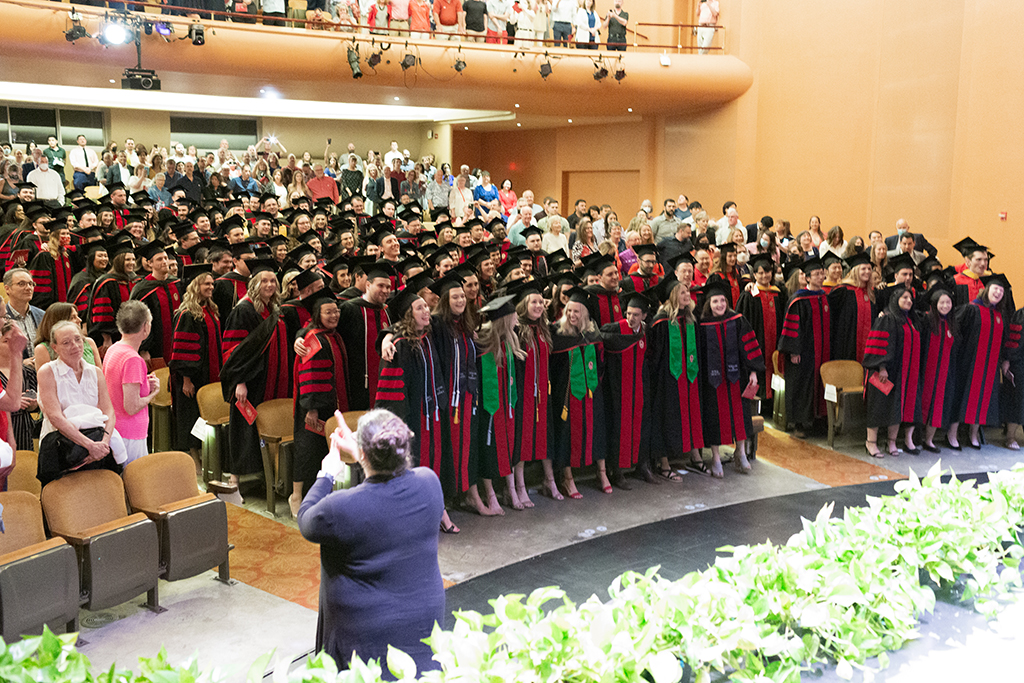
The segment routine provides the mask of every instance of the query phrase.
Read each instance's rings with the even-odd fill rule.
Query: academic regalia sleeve
[[[600,340],[606,350],[612,353],[619,353],[623,352],[636,343],[643,337],[644,333],[643,325],[638,332],[630,334],[623,334],[618,323],[609,323],[599,328]]]
[[[335,388],[335,362],[330,346],[330,340],[323,335],[317,335],[321,343],[321,349],[308,360],[296,359],[297,396],[296,401],[302,413],[315,409],[320,417],[332,415],[337,406],[336,399],[332,400]]]
[[[402,337],[395,340],[396,350],[392,361],[381,360],[381,365],[374,408],[383,408],[389,410],[408,423],[410,411],[409,406],[409,389],[408,382],[411,381],[412,365],[415,361],[414,350],[410,342]]]
[[[778,350],[782,353],[790,355],[801,355],[801,347],[799,335],[801,328],[801,302],[798,300],[793,300],[787,307],[786,313],[784,317],[782,329],[778,345]]]
[[[748,374],[752,372],[765,372],[765,360],[759,343],[752,327],[744,316],[739,316],[736,320],[738,334],[740,341],[740,362],[743,374]]]
[[[188,377],[194,380],[202,373],[203,359],[202,345],[205,336],[201,328],[202,322],[195,319],[192,315],[185,311],[180,311],[176,314],[172,340],[172,352],[169,366],[172,372],[183,377]]]
[[[898,335],[897,322],[893,315],[886,314],[876,319],[868,336],[863,364],[867,368],[878,370],[885,368],[889,371],[891,363],[895,360],[895,355],[898,345]]]
[[[230,401],[234,394],[235,387],[240,383],[248,383],[254,378],[265,372],[268,360],[266,351],[276,332],[279,315],[275,311],[252,328],[246,329],[243,325],[246,319],[256,315],[254,309],[250,305],[236,307],[228,317],[227,329],[224,334],[225,360],[221,372],[222,389],[225,401]],[[234,333],[232,350],[227,351],[229,331]],[[238,331],[243,331],[242,339],[238,340]],[[246,316],[246,308],[250,315]]]
[[[58,301],[56,284],[55,280],[56,274],[56,262],[50,251],[41,251],[33,257],[28,267],[35,284],[34,293],[30,303],[35,306],[45,311],[51,304]]]

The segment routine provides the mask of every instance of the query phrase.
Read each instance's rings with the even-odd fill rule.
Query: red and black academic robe
[[[31,304],[40,308],[45,311],[52,303],[70,301],[68,294],[72,277],[72,270],[70,260],[66,253],[62,253],[56,258],[47,250],[37,253],[29,264],[28,268],[35,283],[35,288]]]
[[[939,319],[937,329],[933,328],[930,316],[925,316],[921,325],[921,394],[922,421],[924,425],[937,428],[944,427],[957,418],[952,416],[951,408],[955,399],[954,379],[956,375],[955,368],[956,360],[959,354],[959,343],[952,333],[954,322],[950,315]]]
[[[527,354],[524,364],[523,380],[519,385],[520,395],[515,407],[518,432],[515,449],[520,461],[527,462],[546,460],[548,456],[547,444],[548,440],[549,400],[550,389],[549,374],[549,346],[540,333],[537,324],[528,324],[531,330],[531,343],[524,345]]]
[[[746,318],[729,309],[722,317],[701,320],[697,329],[698,360],[701,371],[700,381],[704,440],[705,445],[727,444],[746,439],[752,432],[750,402],[743,400],[742,394],[748,383],[751,372],[764,371],[764,359],[755,335]]]
[[[202,386],[220,381],[221,358],[221,329],[219,319],[209,308],[203,307],[203,318],[199,321],[190,313],[180,309],[175,315],[172,342],[172,349],[169,364],[175,448],[184,451],[200,447],[199,441],[190,434],[196,421],[200,416],[196,395],[186,396],[183,391],[184,378],[190,378],[196,393]]]
[[[549,364],[552,388],[549,440],[550,454],[555,468],[582,467],[592,464],[596,453],[600,460],[605,455],[604,430],[597,428],[596,423],[604,414],[600,377],[603,371],[603,348],[600,332],[590,332],[574,335],[559,335],[556,324],[551,330],[553,340]]]
[[[954,276],[954,306],[957,308],[967,305],[977,299],[979,295],[985,286],[979,277],[972,271],[965,269]]]
[[[150,274],[133,286],[130,299],[142,301],[149,308],[153,319],[150,333],[140,346],[140,353],[147,351],[152,359],[161,358],[166,361],[171,358],[173,342],[173,318],[181,302],[181,281],[177,279],[157,280]]]
[[[642,422],[644,407],[644,365],[647,342],[643,327],[636,333],[631,329],[627,320],[623,320],[603,326],[601,332],[605,354],[604,373],[601,382],[605,411],[602,428],[605,433],[610,466],[628,469],[638,464],[641,445]]]
[[[377,347],[378,334],[391,323],[385,308],[371,303],[360,297],[343,303],[339,308],[340,316],[338,330],[344,340],[348,360],[349,396],[350,410],[367,410],[374,406],[374,397],[377,391],[377,383],[380,372],[380,357]]]
[[[348,412],[347,365],[344,342],[335,330],[315,329],[307,331],[306,336],[314,333],[321,347],[311,358],[296,357],[293,370],[294,422],[293,426],[294,450],[292,482],[303,482],[306,488],[312,486],[323,459],[328,454],[328,443],[325,434],[318,434],[306,428],[305,417],[308,411],[317,410],[317,420],[326,421],[337,411]],[[294,338],[289,334],[289,342]]]
[[[742,284],[739,275],[735,269],[731,273],[717,272],[710,274],[707,279],[707,283],[720,281],[728,285],[730,293],[729,309],[735,309],[742,291]],[[695,311],[699,312],[703,308],[699,308]]]
[[[652,322],[647,336],[649,344],[645,358],[645,404],[642,451],[652,462],[662,457],[677,459],[689,456],[690,451],[704,447],[699,384],[699,374],[696,350],[696,325],[680,318],[673,323],[664,312],[659,312]],[[694,351],[692,360],[686,357],[686,339],[688,334],[693,336]],[[688,374],[688,360],[692,361],[692,372]],[[675,325],[675,334],[669,327]]]
[[[921,336],[914,320],[906,314],[887,312],[876,320],[871,329],[864,358],[865,378],[864,382],[866,423],[868,428],[884,428],[902,423],[913,424],[920,420],[921,404],[919,395],[921,345]],[[884,368],[893,387],[887,395],[883,394],[867,379]]]
[[[247,290],[249,278],[231,270],[226,274],[216,279],[214,285],[214,291],[212,295],[213,302],[217,305],[222,327],[225,323],[228,315],[237,303],[247,296]]]
[[[961,341],[960,357],[957,366],[956,392],[960,399],[958,416],[960,422],[982,425],[995,424],[999,417],[999,366],[1009,349],[1003,347],[1010,328],[1000,311],[975,300],[957,311],[956,317]]]
[[[10,253],[5,262],[6,270],[10,270],[20,265],[26,266],[32,262],[36,255],[45,250],[45,244],[43,240],[38,234],[33,231],[24,231],[12,248]],[[14,255],[20,251],[27,251],[28,255],[24,264],[20,264],[14,261]]]
[[[759,395],[771,400],[773,393],[771,386],[773,371],[770,360],[777,348],[786,309],[786,295],[775,286],[770,286],[766,291],[757,287],[752,291],[746,291],[741,294],[736,310],[748,321],[761,348],[766,370],[757,374],[760,387]]]
[[[517,431],[515,403],[519,401],[519,386],[523,381],[524,363],[503,349],[502,358],[498,359],[492,354],[478,355],[477,368],[480,384],[479,418],[477,422],[477,433],[474,446],[477,450],[481,476],[488,479],[504,478],[510,476],[519,459],[515,448]]]
[[[1011,316],[1005,341],[1006,351],[1006,357],[1010,362],[1010,371],[1014,377],[1013,383],[1005,379],[1002,383],[1000,400],[1001,422],[1005,423],[1020,424],[1024,423],[1024,345],[1021,344],[1022,328],[1024,328],[1024,309],[1019,309]]]
[[[828,296],[830,308],[832,349],[830,359],[835,360],[855,360],[863,363],[868,336],[880,310],[872,300],[868,290],[844,283],[832,289]]]
[[[658,284],[660,280],[659,276],[655,273],[645,276],[641,274],[637,271],[629,274],[620,283],[620,288],[622,292],[644,292]]]
[[[88,310],[88,334],[100,347],[104,343],[103,336],[107,334],[113,343],[120,339],[120,334],[116,325],[116,315],[122,303],[130,298],[133,282],[126,277],[115,274],[105,274],[98,278],[92,289]]]
[[[3,265],[5,271],[11,268],[7,264],[14,249],[19,240],[27,234],[31,234],[33,231],[20,228],[16,228],[0,240],[0,265]]]
[[[80,319],[84,321],[88,320],[88,315],[89,301],[93,286],[97,278],[89,274],[87,270],[82,270],[73,276],[69,285],[67,297],[68,302],[75,305]]]
[[[820,375],[820,366],[830,360],[831,340],[831,321],[828,300],[823,291],[814,291],[803,289],[798,291],[789,302],[779,342],[779,352],[788,356],[800,355],[800,363],[793,363],[791,358],[784,358],[782,363],[786,385],[786,408],[789,422],[802,426],[810,425],[814,419],[825,415],[824,389]]]
[[[440,479],[443,465],[447,459],[443,425],[447,421],[446,396],[442,370],[436,349],[430,335],[426,335],[417,342],[400,336],[393,339],[396,349],[392,361],[381,361],[376,397],[376,407],[389,410],[402,419],[415,435],[413,446],[412,465],[431,468]],[[449,475],[447,485],[443,487],[447,496],[451,493],[453,481]]]
[[[311,308],[317,297],[309,297],[305,300],[295,299],[284,302],[281,306],[281,316],[285,323],[288,339],[293,343],[297,334],[310,323],[312,316]]]
[[[479,381],[477,370],[477,349],[471,333],[464,331],[459,323],[454,328],[437,315],[432,316],[431,333],[442,369],[447,393],[446,403],[450,419],[443,425],[450,448],[450,459],[442,469],[442,485],[449,476],[454,477],[455,492],[464,493],[477,483],[479,464],[479,453],[472,443],[478,433],[475,421],[481,417],[478,413]]]
[[[893,292],[898,285],[897,283],[891,282],[875,290],[876,305],[874,310],[878,312],[885,312],[890,310],[891,297]],[[916,301],[918,298],[916,288],[912,286],[910,290]],[[835,328],[838,333],[840,328]]]
[[[591,285],[584,289],[593,296],[593,303],[590,310],[591,319],[598,328],[611,323],[624,319],[619,290],[610,291],[599,285]]]
[[[222,332],[222,354],[224,361],[221,372],[221,383],[225,401],[231,404],[229,420],[229,448],[224,470],[236,475],[252,474],[262,471],[262,457],[258,432],[255,423],[250,426],[235,405],[235,390],[238,384],[246,383],[248,401],[254,408],[266,400],[290,397],[292,387],[288,362],[288,345],[284,324],[277,311],[266,310],[259,314],[249,298],[244,298],[230,312]]]
[[[365,292],[354,286],[350,287],[341,291],[337,296],[339,304],[353,299],[360,298]]]

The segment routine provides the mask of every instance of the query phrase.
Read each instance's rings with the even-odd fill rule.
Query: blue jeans
[[[89,186],[93,186],[97,184],[96,178],[95,174],[86,174],[81,172],[75,171],[73,175],[73,183],[74,189],[80,191]]]
[[[572,34],[572,25],[568,22],[553,22],[552,27],[552,36],[556,46],[568,46],[569,39]]]

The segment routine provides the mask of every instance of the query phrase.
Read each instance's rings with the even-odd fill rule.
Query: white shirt
[[[384,160],[386,168],[393,168],[393,161],[396,159],[401,160],[404,158],[402,153],[399,151],[390,151],[384,155]]]
[[[57,394],[63,412],[74,405],[98,406],[98,394],[97,367],[83,361],[83,370],[81,382],[76,378],[75,371],[58,358],[50,363],[55,381]],[[49,433],[56,430],[44,413],[40,437],[40,441]]]
[[[59,173],[51,168],[44,172],[37,168],[27,175],[26,181],[36,185],[36,198],[42,200],[54,200],[61,204],[65,202],[65,189],[63,176]]]
[[[498,20],[492,19],[492,16],[504,16],[508,17],[512,15],[512,4],[510,0],[487,0],[486,4],[487,8],[487,14],[486,27],[489,31],[500,33],[506,31],[506,20]]]
[[[77,146],[70,150],[68,156],[69,162],[73,168],[84,168],[91,172],[95,171],[99,161],[95,152],[87,148]]]
[[[554,0],[553,7],[551,13],[552,21],[557,22],[572,23],[577,7],[577,3],[573,0]]]

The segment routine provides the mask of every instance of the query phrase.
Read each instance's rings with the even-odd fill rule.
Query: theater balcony
[[[208,19],[200,21],[160,14],[157,6],[136,5],[139,31],[138,41],[104,45],[97,38],[112,11],[99,7],[73,6],[80,19],[72,20],[70,4],[25,0],[0,0],[0,55],[4,66],[0,80],[0,101],[217,114],[240,114],[328,120],[418,120],[452,124],[473,123],[529,128],[548,128],[577,123],[637,122],[643,117],[670,116],[716,108],[741,96],[753,83],[752,69],[718,45],[712,54],[696,55],[689,26],[638,23],[630,32],[627,52],[557,48],[539,43],[524,48],[463,42],[447,42],[364,35]],[[162,90],[121,91],[122,71],[139,66],[157,72]],[[353,78],[348,51],[356,45],[362,78]],[[174,32],[163,37],[153,23],[168,22]],[[195,46],[195,25],[203,26],[203,44]],[[381,62],[372,68],[366,60],[380,51]],[[546,79],[540,72],[545,65],[551,69]],[[598,80],[602,67],[608,74]]]

